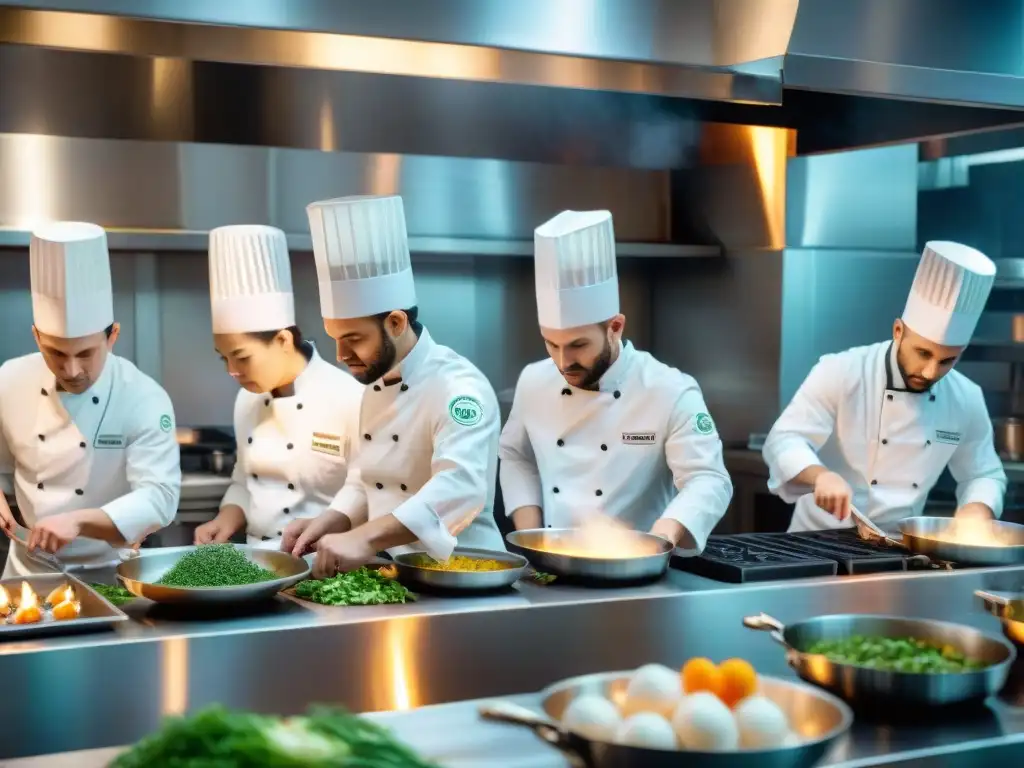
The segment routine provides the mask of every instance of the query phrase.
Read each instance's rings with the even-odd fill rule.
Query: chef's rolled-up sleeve
[[[841,355],[826,355],[819,360],[771,429],[764,443],[762,454],[769,470],[768,489],[788,503],[795,503],[799,497],[809,492],[810,488],[792,481],[802,472],[809,467],[822,465],[817,453],[830,437],[834,429],[840,396],[847,378],[847,365]]]
[[[995,449],[993,429],[981,389],[974,387],[967,408],[969,412],[967,432],[951,456],[948,467],[957,484],[957,503],[961,507],[969,503],[980,503],[989,507],[997,518],[1002,515],[1007,479],[1003,465]]]
[[[435,402],[433,451],[431,461],[431,478],[418,492],[394,510],[394,517],[413,533],[431,556],[438,560],[447,560],[455,549],[458,534],[468,526],[487,505],[494,478],[495,463],[500,435],[500,415],[496,396],[486,381],[470,377],[458,377],[445,382],[440,389],[444,396],[442,401]]]
[[[244,426],[247,422],[244,417],[245,413],[246,401],[244,397],[244,391],[240,391],[235,402],[233,422],[236,439],[236,460],[231,477],[231,482],[221,502],[221,508],[233,505],[242,509],[247,518],[249,514],[251,499],[247,484],[248,476],[246,468],[248,464],[248,443],[238,442],[238,437],[246,433]]]
[[[518,509],[529,506],[541,507],[543,499],[539,469],[530,438],[522,418],[522,409],[528,398],[524,372],[517,385],[510,414],[500,435],[498,454],[500,482],[506,515],[511,515]]]
[[[679,546],[703,551],[710,534],[725,514],[732,497],[733,485],[724,464],[722,443],[698,385],[691,380],[677,400],[669,420],[669,429],[665,444],[665,456],[678,492],[661,517],[676,520],[686,529],[692,541],[681,541]]]
[[[102,507],[127,542],[135,542],[171,523],[176,513],[181,489],[180,453],[175,434],[173,405],[163,389],[155,388],[130,405],[130,415],[125,417],[131,427],[127,431],[126,458],[126,478],[131,491]]]

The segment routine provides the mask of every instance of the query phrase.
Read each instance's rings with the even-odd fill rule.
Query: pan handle
[[[566,733],[555,722],[524,707],[507,701],[498,700],[484,704],[479,707],[478,713],[484,719],[528,727],[541,739],[561,752],[569,759],[574,768],[582,768],[585,764],[582,757],[570,747]]]
[[[976,590],[974,593],[975,596],[987,602],[997,605],[1004,606],[1009,603],[1009,599],[1005,597],[982,590]]]

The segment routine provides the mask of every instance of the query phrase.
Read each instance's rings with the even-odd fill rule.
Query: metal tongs
[[[902,542],[893,538],[851,504],[850,509],[858,535],[861,540],[892,547],[906,551],[906,547]],[[913,554],[908,558],[908,562],[914,562],[926,566],[932,564],[932,560],[928,556],[920,554]]]
[[[16,523],[12,532],[6,532],[11,540],[21,545],[24,553],[28,558],[48,568],[67,575],[69,571],[92,569],[115,565],[138,556],[138,552],[131,549],[117,549],[118,558],[117,562],[86,566],[75,564],[69,566],[55,555],[37,550],[29,550],[28,545],[30,533],[28,529]]]

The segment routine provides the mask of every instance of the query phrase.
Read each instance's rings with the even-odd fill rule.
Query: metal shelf
[[[208,232],[179,230],[139,230],[107,229],[110,250],[148,252],[185,252],[206,251],[208,244]],[[410,236],[409,241],[411,252],[444,255],[513,257],[531,257],[533,253],[533,240],[499,240],[468,238]],[[651,258],[712,258],[721,256],[721,247],[712,245],[693,245],[665,243],[621,242],[616,245],[617,256]],[[0,227],[0,247],[28,247],[31,234],[28,230]],[[311,237],[307,234],[285,233],[291,251],[312,251]]]

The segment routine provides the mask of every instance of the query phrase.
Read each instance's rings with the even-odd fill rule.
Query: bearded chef
[[[769,490],[796,506],[789,530],[802,531],[851,527],[851,505],[884,529],[906,517],[920,514],[929,492],[947,466],[957,483],[958,516],[992,517],[1001,515],[1007,480],[993,443],[993,431],[981,388],[953,368],[973,334],[994,281],[995,265],[978,250],[953,242],[929,242],[924,249],[902,317],[893,322],[893,340],[822,356],[768,435],[762,452],[770,471]]]
[[[687,549],[702,550],[713,528],[723,516],[732,496],[732,484],[723,463],[722,445],[696,380],[622,341],[626,318],[620,313],[613,222],[609,211],[565,211],[535,230],[535,276],[540,331],[550,358],[527,366],[518,380],[511,412],[502,433],[499,452],[501,485],[505,506],[516,528],[577,527],[591,510],[619,519],[633,528],[651,532]]]
[[[0,367],[0,490],[13,495],[29,532],[27,548],[13,540],[3,577],[21,576],[50,570],[30,556],[34,550],[56,553],[67,566],[86,567],[104,565],[117,560],[113,547],[140,541],[144,536],[169,524],[175,515],[180,492],[181,475],[171,402],[165,391],[130,362],[111,353],[120,331],[114,320],[109,257],[104,229],[93,224],[64,222],[45,225],[33,234],[30,246],[30,270],[34,320],[33,333],[40,352],[8,361]],[[11,534],[16,521],[0,493],[0,525]]]
[[[363,386],[337,367],[323,360],[311,342],[304,340],[296,321],[289,256],[285,234],[274,227],[241,225],[218,228],[210,233],[209,261],[212,321],[215,347],[229,374],[241,385],[235,402],[233,422],[237,444],[237,459],[230,484],[215,519],[195,529],[195,544],[224,543],[244,529],[249,546],[279,549],[284,529],[293,520],[317,517],[342,488],[346,477],[350,445],[357,432]]]
[[[301,555],[316,547],[315,573],[320,577],[362,566],[378,552],[425,551],[438,560],[447,560],[456,545],[499,550],[504,546],[492,514],[500,420],[496,396],[485,376],[465,358],[435,342],[419,321],[402,199],[397,196],[343,198],[315,203],[308,208],[325,328],[337,342],[337,356],[366,387],[362,402],[358,456],[341,491],[325,513],[315,520],[292,521],[286,530],[282,549]]]

